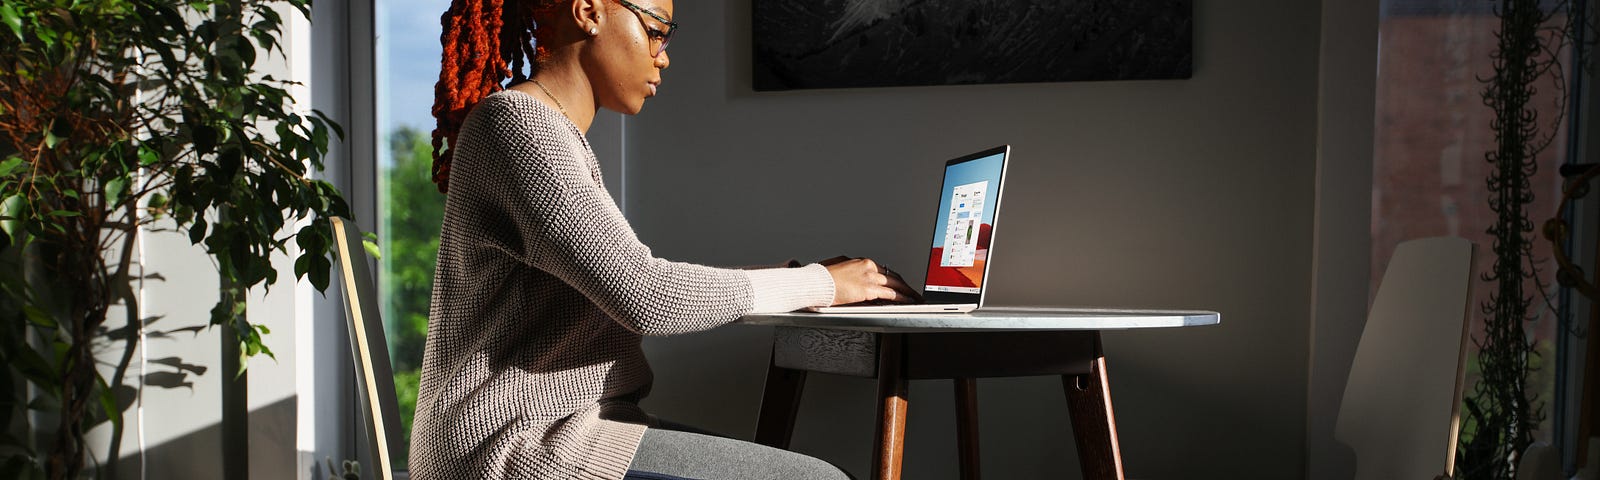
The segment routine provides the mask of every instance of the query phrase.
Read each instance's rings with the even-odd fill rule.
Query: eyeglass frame
[[[666,49],[672,36],[678,27],[677,23],[669,21],[643,7],[626,0],[618,0],[621,5],[635,12],[639,19],[642,26],[646,31],[646,36],[650,37],[652,32],[660,34],[661,44],[652,55],[653,58],[658,58]],[[649,25],[645,22],[642,15],[646,15],[667,26],[667,28],[664,32]]]

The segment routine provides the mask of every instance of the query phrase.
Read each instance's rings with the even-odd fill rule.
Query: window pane
[[[395,468],[405,469],[426,328],[444,198],[431,181],[432,150],[430,133],[434,126],[430,112],[440,59],[440,15],[448,8],[449,0],[375,0],[377,67],[377,123],[379,128],[378,181],[379,241],[383,251],[379,269],[379,295],[394,371],[403,429],[401,450],[395,459]]]
[[[1495,114],[1482,99],[1486,79],[1493,75],[1492,58],[1499,21],[1492,10],[1494,2],[1462,2],[1446,0],[1385,0],[1381,16],[1371,228],[1372,254],[1371,291],[1374,295],[1396,245],[1406,240],[1441,235],[1460,236],[1478,245],[1477,273],[1493,272],[1493,239],[1486,231],[1496,222],[1486,181],[1493,169],[1485,154],[1495,148],[1496,139],[1490,127]],[[1539,270],[1538,281],[1528,280],[1523,291],[1533,299],[1528,313],[1536,319],[1524,325],[1536,343],[1532,364],[1536,368],[1526,387],[1546,415],[1534,441],[1550,442],[1553,422],[1557,319],[1555,310],[1541,299],[1554,295],[1554,270],[1548,241],[1531,232],[1532,256]],[[1537,158],[1538,168],[1532,180],[1533,201],[1525,206],[1528,218],[1535,226],[1554,215],[1561,188],[1556,168],[1567,160],[1565,121],[1553,129],[1549,121],[1561,114],[1553,83],[1540,83],[1532,105],[1540,110],[1542,135],[1554,135],[1554,142]],[[1484,314],[1479,307],[1489,302],[1494,285],[1479,278],[1471,308],[1473,339],[1482,339]],[[1475,347],[1470,346],[1466,397],[1471,397],[1478,373]]]

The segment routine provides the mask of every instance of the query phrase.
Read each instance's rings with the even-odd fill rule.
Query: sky
[[[433,88],[439,72],[441,51],[439,18],[449,5],[449,0],[376,0],[379,102],[378,107],[379,128],[384,133],[405,125],[426,132],[431,131],[434,123],[430,113],[433,99]]]
[[[986,201],[979,222],[992,224],[998,204],[997,197],[1002,171],[1004,155],[997,154],[977,160],[966,162],[946,169],[934,232],[933,247],[942,247],[945,243],[945,232],[948,214],[944,213],[950,211],[952,197],[957,186],[988,181],[988,189],[985,196]]]

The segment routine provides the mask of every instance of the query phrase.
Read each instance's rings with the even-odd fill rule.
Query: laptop
[[[1008,144],[955,158],[946,162],[939,197],[923,295],[925,304],[842,306],[812,308],[806,311],[834,314],[900,313],[961,313],[973,311],[982,305],[987,284],[985,280],[993,253],[992,245],[996,229],[1010,149]]]

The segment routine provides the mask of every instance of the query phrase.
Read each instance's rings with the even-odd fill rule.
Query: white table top
[[[820,314],[803,312],[747,315],[734,323],[746,325],[813,328],[890,333],[920,333],[953,332],[1089,330],[1104,330],[1198,326],[1220,324],[1220,313],[1209,311],[1153,310],[1073,307],[987,307],[970,313],[880,314]]]

